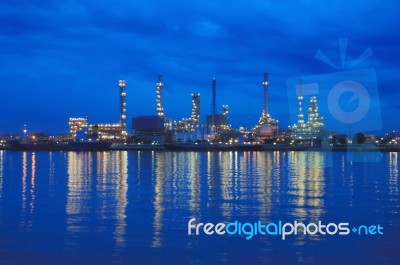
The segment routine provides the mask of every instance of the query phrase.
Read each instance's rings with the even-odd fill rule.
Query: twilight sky
[[[196,92],[201,93],[201,121],[211,110],[211,81],[214,76],[217,80],[217,105],[219,111],[224,103],[230,105],[229,122],[236,127],[244,125],[253,126],[260,116],[263,104],[261,84],[264,70],[269,72],[270,90],[270,112],[283,129],[291,124],[296,98],[288,92],[287,81],[296,77],[332,74],[339,76],[368,48],[373,52],[372,56],[354,66],[351,70],[372,68],[376,70],[376,86],[379,93],[383,130],[400,129],[400,93],[399,89],[400,41],[400,4],[395,1],[266,1],[262,0],[146,1],[104,1],[66,0],[62,1],[40,0],[12,0],[0,2],[0,83],[2,99],[0,113],[0,133],[21,131],[25,122],[31,132],[67,132],[68,117],[88,116],[90,123],[117,122],[119,108],[118,79],[127,80],[127,97],[129,126],[131,117],[139,115],[155,115],[155,85],[158,73],[164,76],[164,107],[166,116],[176,120],[190,116],[191,101],[190,94]],[[348,38],[346,60],[343,68],[337,38]],[[318,98],[322,117],[326,116],[326,128],[331,129],[326,99]],[[319,49],[339,68],[333,67],[314,58]]]

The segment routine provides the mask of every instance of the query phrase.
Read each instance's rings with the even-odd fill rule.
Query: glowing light
[[[121,88],[126,86],[126,81],[124,80],[119,80],[119,87],[121,87]]]

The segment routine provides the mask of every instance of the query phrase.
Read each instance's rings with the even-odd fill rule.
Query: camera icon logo
[[[375,162],[380,160],[381,154],[379,151],[376,157],[369,155],[368,156],[352,155],[349,150],[356,146],[360,149],[367,145],[359,146],[351,142],[355,135],[361,133],[366,135],[378,130],[382,129],[382,121],[376,74],[376,70],[372,68],[356,69],[358,70],[349,69],[365,60],[372,55],[372,51],[368,47],[355,61],[348,63],[346,59],[347,39],[339,39],[339,46],[342,65],[341,69],[330,60],[322,51],[318,51],[314,57],[339,71],[325,74],[300,76],[287,79],[287,88],[291,120],[291,124],[295,124],[293,131],[301,132],[296,136],[301,137],[301,133],[308,130],[304,124],[310,124],[310,115],[316,115],[315,113],[308,111],[308,122],[298,120],[303,117],[302,109],[307,110],[306,102],[308,97],[318,98],[317,116],[323,116],[324,127],[319,134],[312,135],[308,134],[305,138],[309,137],[323,137],[322,132],[330,132],[330,134],[343,135],[349,140],[348,149],[348,161],[355,162]],[[378,150],[371,142],[368,148]],[[299,104],[295,101],[299,98]]]
[[[348,80],[337,83],[331,90],[328,95],[328,109],[332,116],[337,120],[343,123],[348,124],[352,124],[358,122],[364,118],[368,112],[370,105],[370,97],[368,92],[363,85],[357,82],[351,80]],[[349,102],[350,103],[354,101],[354,100],[358,100],[359,102],[358,106],[354,110],[350,111],[343,110],[340,104],[340,97],[346,93],[351,93],[352,97]]]

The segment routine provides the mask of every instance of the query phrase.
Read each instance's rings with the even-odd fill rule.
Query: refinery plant
[[[163,76],[159,75],[155,87],[156,104],[154,113],[132,117],[132,128],[127,128],[127,105],[126,100],[128,83],[124,80],[119,80],[118,84],[119,102],[119,119],[114,123],[90,123],[89,117],[70,117],[68,125],[70,133],[60,135],[56,137],[40,133],[28,133],[25,125],[23,136],[12,139],[11,144],[2,139],[0,147],[18,150],[105,150],[113,149],[134,150],[150,149],[155,150],[261,150],[307,150],[311,148],[334,150],[341,150],[354,141],[359,144],[358,137],[354,140],[350,137],[325,130],[323,117],[319,115],[317,97],[309,94],[307,117],[303,114],[304,102],[301,79],[296,89],[298,108],[297,122],[285,129],[279,128],[279,123],[277,119],[273,118],[268,107],[269,102],[268,93],[269,86],[268,73],[264,73],[262,82],[263,92],[263,108],[258,122],[250,129],[242,127],[235,129],[229,123],[229,105],[223,104],[220,112],[217,111],[217,79],[213,78],[210,85],[211,89],[211,112],[202,119],[200,112],[202,102],[200,93],[192,93],[187,95],[187,99],[191,101],[191,110],[187,109],[187,116],[178,120],[172,120],[164,109],[163,104]],[[372,143],[376,145],[385,142],[384,138],[377,139],[372,135],[363,135],[363,142]],[[395,139],[390,139],[392,144]]]
[[[200,116],[201,102],[200,93],[192,93],[186,98],[191,99],[191,110],[186,117],[175,121],[166,116],[163,104],[163,90],[164,86],[163,77],[159,74],[155,87],[156,104],[154,114],[132,117],[132,133],[128,134],[126,123],[127,114],[126,109],[126,91],[127,83],[123,80],[119,80],[120,112],[119,122],[113,123],[90,124],[87,117],[75,117],[69,119],[69,140],[74,142],[97,141],[105,141],[112,142],[114,148],[136,148],[138,144],[142,148],[149,145],[154,148],[158,146],[171,145],[187,147],[229,146],[275,144],[299,143],[290,140],[301,140],[301,144],[315,145],[322,132],[324,123],[318,112],[317,100],[315,96],[311,96],[308,114],[308,121],[305,123],[302,111],[303,97],[301,93],[301,84],[299,85],[298,98],[299,109],[298,122],[287,130],[279,129],[278,120],[273,118],[269,111],[268,104],[268,90],[269,86],[268,73],[264,73],[262,85],[263,89],[263,108],[258,123],[251,129],[241,128],[237,131],[229,123],[229,105],[223,104],[220,112],[217,111],[217,79],[213,78],[211,82],[211,112],[205,118],[204,124]]]

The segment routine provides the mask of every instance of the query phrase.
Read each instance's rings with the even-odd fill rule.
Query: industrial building
[[[228,114],[227,110],[228,106],[226,105],[224,105],[223,110],[223,112],[221,113],[209,115],[206,116],[206,122],[207,126],[216,128],[216,131],[227,130],[225,129],[229,128],[228,123]]]
[[[77,136],[77,132],[87,130],[88,126],[88,121],[87,117],[80,117],[78,118],[72,117],[70,118],[69,119],[69,129],[70,139],[73,139],[71,140],[76,141]]]
[[[73,141],[94,140],[109,141],[121,141],[125,142],[127,138],[126,111],[126,80],[119,80],[118,86],[119,84],[120,110],[120,115],[118,123],[102,123],[88,124],[88,117],[82,118],[83,117],[69,119],[69,127],[70,139]]]
[[[112,141],[116,141],[123,140],[121,133],[122,128],[120,123],[99,123],[97,124],[89,124],[88,129],[88,138],[93,140]]]
[[[164,125],[165,121],[164,117],[161,117],[158,115],[154,116],[143,116],[133,117],[132,122],[133,134],[134,142],[141,143],[164,143],[165,141],[166,134]]]
[[[89,124],[88,129],[88,139],[107,141],[126,141],[127,137],[126,114],[126,80],[119,80],[118,87],[119,85],[120,107],[120,118],[118,123],[103,123]]]

